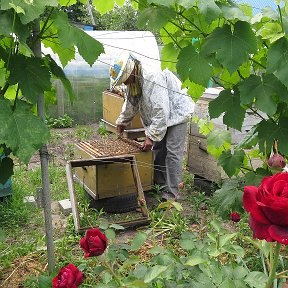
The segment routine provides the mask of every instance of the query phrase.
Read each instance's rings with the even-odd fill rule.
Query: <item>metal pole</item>
[[[47,252],[48,262],[48,269],[49,273],[53,272],[55,267],[55,257],[54,252],[53,233],[52,218],[51,207],[50,187],[49,170],[49,161],[47,145],[45,144],[40,150],[41,173],[42,177],[42,189],[43,193],[42,197],[43,201],[46,237]],[[40,32],[40,24],[39,20],[35,20],[33,27],[33,43],[32,48],[35,56],[41,58],[41,42],[38,36]],[[39,95],[39,97],[37,106],[38,110],[38,115],[44,122],[44,95],[43,93]]]
[[[91,3],[90,5],[90,0],[88,0],[87,3],[87,8],[91,21],[92,24],[95,25],[95,22],[94,17],[92,12]]]

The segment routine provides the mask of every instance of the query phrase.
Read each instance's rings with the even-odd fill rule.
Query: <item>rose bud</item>
[[[71,263],[66,266],[60,269],[59,273],[58,274],[52,281],[52,288],[76,288],[82,283],[84,276],[84,274],[76,267],[72,264]]]
[[[286,164],[284,157],[280,154],[276,153],[271,156],[270,157],[268,161],[268,165],[269,167],[278,168],[283,168],[287,165]]]
[[[234,222],[239,222],[241,218],[240,214],[237,212],[232,212],[230,215],[230,219]]]
[[[105,249],[106,249],[108,244],[108,240],[105,234],[104,234],[97,228],[93,228],[86,231],[86,236],[81,239],[80,240],[80,246],[86,254],[85,253],[85,258],[87,257],[98,256],[104,253]]]

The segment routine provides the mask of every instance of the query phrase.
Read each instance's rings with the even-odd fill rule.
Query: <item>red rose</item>
[[[272,176],[265,177],[259,187],[251,186],[245,186],[243,200],[244,207],[250,214],[250,226],[253,231],[254,238],[260,239],[264,239],[269,242],[276,241],[282,244],[288,245],[288,173],[278,173]]]
[[[52,281],[52,288],[76,288],[82,283],[84,276],[84,274],[76,267],[72,264],[70,263],[65,267],[61,268],[58,274]]]
[[[99,255],[103,254],[108,244],[108,242],[107,237],[97,228],[93,228],[95,229],[90,229],[86,231],[86,235],[80,241],[80,245],[82,249],[86,252],[85,257],[99,256]]]
[[[232,212],[230,215],[230,219],[234,222],[239,222],[241,218],[240,214],[237,212]]]

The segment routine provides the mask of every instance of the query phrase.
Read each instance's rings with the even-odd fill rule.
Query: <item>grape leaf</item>
[[[223,112],[225,113],[223,117],[223,123],[232,128],[234,128],[240,131],[245,117],[245,110],[240,104],[240,95],[236,89],[233,94],[230,90],[224,90],[220,92],[218,97],[210,102],[208,107],[210,118],[218,118]]]
[[[231,74],[238,69],[238,67],[248,60],[249,54],[257,52],[257,43],[256,38],[249,24],[245,22],[237,21],[234,27],[234,32],[231,31],[231,27],[227,24],[220,28],[216,28],[208,37],[202,48],[203,53],[207,54],[211,54],[216,52],[216,57],[223,66],[228,69]]]
[[[168,21],[170,19],[175,17],[175,12],[174,10],[164,6],[156,7],[152,6],[154,7],[150,7],[146,8],[140,12],[138,18],[137,22],[137,26],[140,28],[144,28],[156,30],[160,30]]]
[[[0,111],[1,109],[0,118],[0,138],[4,143],[8,147],[12,150],[13,154],[17,156],[20,160],[27,164],[32,156],[36,150],[41,148],[43,144],[47,142],[49,138],[49,131],[48,129],[41,120],[41,119],[35,116],[31,112],[31,106],[26,103],[22,101],[18,100],[15,110],[13,112],[10,105],[10,101],[6,99],[0,99]]]
[[[101,15],[102,15],[108,12],[114,8],[114,0],[108,0],[102,1],[96,0],[92,0],[92,4]]]
[[[276,88],[278,84],[282,85],[275,76],[271,74],[263,75],[263,79],[259,76],[253,75],[243,81],[239,84],[239,88],[241,101],[242,104],[248,104],[253,103],[254,99],[256,99],[255,106],[261,110],[269,115],[275,114],[277,107],[277,103],[275,97],[277,93]]]
[[[22,24],[18,15],[13,13],[11,9],[6,11],[0,11],[0,33],[6,35],[11,35],[11,33],[14,33],[18,35],[20,40],[21,41],[25,42],[30,32],[27,25]],[[15,15],[15,20],[14,18]]]
[[[287,143],[288,135],[288,117],[281,116],[278,124],[274,122],[271,120],[263,120],[259,123],[257,128],[256,131],[258,132],[259,142],[259,146],[261,151],[267,153],[267,148],[269,152],[276,138],[278,141],[278,150],[283,154],[288,155],[288,147]]]
[[[222,13],[221,10],[216,4],[214,0],[199,0],[198,4],[200,13],[204,14],[206,19],[209,24],[214,20],[218,18],[221,14]]]
[[[49,55],[45,58],[48,60],[48,64],[52,73],[56,78],[60,79],[64,87],[64,88],[68,95],[71,101],[75,100],[76,98],[76,96],[69,80],[66,76],[64,72],[61,67],[59,67],[55,61],[54,61],[50,55]]]
[[[100,42],[93,38],[82,30],[77,28],[75,28],[75,34],[74,34],[76,42],[76,45],[80,54],[87,63],[91,66],[92,66],[101,53],[104,53],[104,48],[102,44]]]
[[[150,4],[162,5],[163,6],[169,7],[174,5],[175,4],[175,0],[148,0],[147,2]]]
[[[232,20],[239,19],[237,20],[248,21],[249,19],[249,18],[237,5],[233,3],[229,4],[222,3],[218,3],[219,8],[220,8],[224,18],[227,19]]]
[[[180,5],[186,9],[188,10],[189,9],[193,7],[194,4],[195,6],[196,0],[178,0],[176,1],[178,5]]]
[[[77,3],[77,0],[58,0],[60,5],[63,6],[69,6],[73,5]]]
[[[45,10],[48,6],[56,7],[58,4],[58,0],[44,0],[46,1],[40,0],[34,0],[30,2],[21,0],[13,0],[13,6],[18,9],[21,8],[26,13],[22,13],[19,15],[22,23],[26,24],[34,20],[40,16]],[[11,7],[10,2],[11,4],[11,0],[1,0],[1,9],[4,10],[9,10]]]
[[[252,171],[245,173],[245,184],[246,186],[253,185],[251,186],[256,186],[258,187],[265,176],[269,176],[272,175],[271,171],[267,170],[263,168],[259,167],[260,168],[257,168],[255,172],[253,171]]]
[[[43,60],[39,58],[35,58],[26,57],[22,55],[12,55],[10,59],[10,66],[8,67],[10,70],[10,74],[8,79],[10,84],[16,84],[18,83],[21,90],[26,99],[29,99],[31,102],[36,103],[38,99],[39,93],[42,93],[47,90],[51,90],[51,84],[50,79],[51,77],[49,69],[45,65]]]
[[[216,129],[209,133],[207,138],[207,142],[209,145],[213,145],[214,147],[218,148],[227,143],[230,143],[231,145],[232,137],[231,139],[231,134],[229,131],[223,130],[216,130]]]
[[[190,81],[189,78],[182,83],[182,88],[187,88],[187,94],[189,94],[192,98],[195,103],[196,103],[198,99],[202,96],[205,91],[206,88],[203,86]]]
[[[206,59],[199,53],[195,49],[193,45],[189,45],[182,49],[179,54],[178,59],[178,63],[176,65],[178,73],[180,77],[184,82],[188,77],[190,81],[203,86],[207,87],[208,82],[212,74],[212,68]]]
[[[177,58],[179,53],[179,49],[177,49],[173,43],[169,43],[165,45],[164,45],[161,51],[161,67],[163,71],[166,67],[167,68],[171,71],[176,72],[176,68]]]
[[[278,40],[271,45],[268,51],[267,58],[267,72],[269,73],[273,73],[287,88],[288,86],[288,80],[287,76],[288,70],[288,40],[284,37]]]
[[[239,173],[239,170],[243,164],[245,154],[243,150],[235,150],[233,155],[231,152],[231,150],[225,150],[220,156],[218,160],[218,164],[221,165],[226,174],[230,177]]]

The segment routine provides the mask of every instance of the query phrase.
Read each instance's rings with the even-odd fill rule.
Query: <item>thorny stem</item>
[[[108,269],[114,277],[118,285],[121,286],[121,282],[118,276],[115,272],[112,267],[108,262],[104,260],[104,262],[103,260],[104,264]]]

